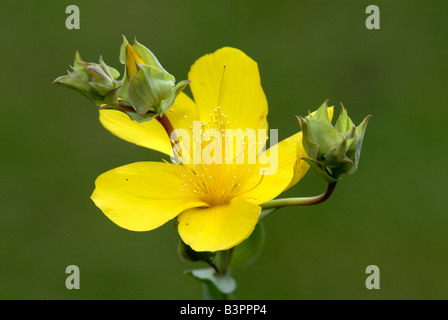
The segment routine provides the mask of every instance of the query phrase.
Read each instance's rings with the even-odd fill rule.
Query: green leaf
[[[121,64],[125,64],[126,62],[126,47],[129,43],[124,35],[122,35],[123,39],[123,42],[120,48],[120,53],[119,60]]]
[[[100,56],[100,60],[99,61],[101,66],[111,79],[117,80],[120,75],[120,73],[115,69],[111,67],[107,66],[107,65],[102,58],[102,56]]]
[[[208,263],[212,262],[216,254],[216,252],[198,252],[194,251],[191,247],[186,244],[181,240],[179,242],[178,248],[178,252],[181,259],[188,262],[189,261],[195,262],[198,261],[203,261],[207,263]]]
[[[364,136],[368,121],[371,116],[370,115],[366,117],[356,129],[356,132],[355,137],[356,135],[358,141],[356,145],[354,159],[351,159],[354,161],[354,165],[346,174],[351,175],[355,173],[358,167],[358,164],[361,152],[362,145]]]
[[[303,158],[301,159],[305,160],[316,173],[323,178],[329,183],[331,183],[339,181],[339,179],[332,177],[327,171],[327,169],[314,160],[313,160],[309,158]]]
[[[144,114],[152,107],[158,106],[161,101],[167,97],[174,86],[174,83],[167,74],[156,68],[146,65],[139,65],[139,71],[130,79],[128,91],[129,99],[137,113]]]
[[[176,86],[172,88],[167,98],[161,101],[158,107],[157,108],[157,112],[159,116],[163,115],[165,111],[173,105],[175,100],[179,94],[191,81],[189,80],[181,80]]]
[[[148,65],[159,69],[165,73],[166,73],[172,82],[175,82],[175,78],[164,69],[154,54],[147,48],[141,44],[135,39],[134,38],[134,43],[133,47],[135,50],[143,59]]]
[[[318,157],[319,145],[313,142],[311,139],[310,131],[308,125],[308,119],[300,116],[296,116],[297,119],[301,128],[303,137],[302,142],[302,144],[304,148],[308,155],[309,155],[313,158],[317,158]]]
[[[103,103],[106,104],[114,105],[117,104],[118,97],[119,91],[119,87],[108,92],[104,98]]]
[[[253,263],[258,257],[260,255],[265,243],[265,230],[263,222],[258,222],[255,228],[250,237],[234,248],[232,254],[232,259],[230,265],[232,269],[242,268],[247,266]],[[275,209],[271,210],[274,211]]]
[[[130,119],[136,121],[140,123],[146,122],[152,120],[156,115],[154,112],[150,111],[148,113],[141,115],[132,110],[127,110],[116,105],[110,104],[108,105],[104,105],[100,107],[100,111],[102,109],[114,110],[126,113],[128,115]],[[122,101],[124,100],[119,100]]]
[[[341,112],[339,117],[335,125],[335,129],[339,132],[345,134],[349,132],[354,126],[353,122],[351,120],[348,116],[347,110],[344,107],[341,102]]]
[[[146,122],[152,120],[156,115],[155,113],[150,111],[147,113],[142,115],[135,112],[125,110],[124,112],[131,118],[129,119],[136,121],[140,123]]]
[[[217,274],[213,268],[207,268],[203,269],[199,269],[187,270],[184,272],[189,275],[203,283],[210,286],[210,284],[214,285],[219,292],[226,294],[232,293],[236,288],[236,282],[233,277],[231,277],[228,273],[221,275]]]
[[[203,292],[203,299],[206,300],[224,300],[226,295],[221,292],[217,288],[212,282],[208,281],[201,281],[202,288]]]
[[[150,108],[155,106],[157,100],[154,93],[149,85],[147,81],[145,72],[142,70],[140,70],[129,80],[128,95],[129,100],[137,113],[141,114],[145,114]]]
[[[330,122],[328,114],[328,101],[329,101],[328,99],[323,102],[323,103],[316,111],[316,112],[314,115],[310,115],[309,118],[313,118],[321,121],[326,123],[330,123]]]

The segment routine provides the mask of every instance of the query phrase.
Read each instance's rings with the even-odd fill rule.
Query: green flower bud
[[[86,97],[99,106],[106,104],[115,104],[118,97],[118,90],[121,86],[121,82],[116,80],[120,75],[118,71],[113,68],[107,66],[101,58],[99,60],[99,64],[86,62],[82,60],[78,52],[76,51],[73,69],[68,75],[58,77],[53,83],[61,85],[75,90],[86,96]]]
[[[356,172],[362,147],[362,143],[368,120],[370,116],[367,116],[357,128],[348,116],[346,109],[341,105],[341,113],[334,127],[329,120],[327,109],[327,101],[325,101],[319,109],[312,115],[305,117],[297,117],[303,133],[303,138],[302,142],[305,152],[309,155],[304,160],[308,162],[313,169],[329,183],[339,181],[342,174],[352,175]]]
[[[137,114],[131,116],[134,120],[141,121],[146,121],[157,115],[161,116],[173,103],[178,94],[187,86],[190,81],[186,80],[182,81],[175,85],[175,78],[163,68],[153,53],[135,40],[132,47],[125,37],[120,50],[120,62],[125,64],[125,75],[123,81],[123,86],[120,90],[121,104],[133,108]]]

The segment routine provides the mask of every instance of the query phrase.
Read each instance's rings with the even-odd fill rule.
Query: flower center
[[[205,202],[211,206],[222,205],[229,203],[233,198],[241,195],[257,186],[261,181],[262,177],[259,173],[259,167],[256,162],[257,143],[247,135],[229,137],[227,130],[232,122],[222,113],[219,106],[214,110],[214,114],[210,114],[210,121],[201,121],[201,136],[197,137],[193,131],[194,144],[200,147],[200,161],[191,157],[192,161],[188,164],[181,164],[184,172],[182,176],[186,182],[183,186],[183,192],[192,192],[198,196]],[[255,161],[250,162],[250,152],[254,152],[253,157]],[[229,139],[237,140],[229,144]],[[241,161],[236,161],[239,156]]]

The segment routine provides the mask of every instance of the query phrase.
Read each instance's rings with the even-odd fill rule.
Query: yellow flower
[[[252,233],[261,212],[260,204],[273,199],[300,180],[309,168],[308,164],[300,159],[306,155],[302,148],[302,133],[297,133],[267,150],[264,154],[269,156],[274,150],[278,155],[278,166],[275,174],[264,174],[259,160],[254,164],[243,163],[205,164],[206,163],[175,164],[159,162],[137,162],[108,171],[98,177],[92,199],[108,218],[121,227],[135,231],[146,231],[154,229],[177,217],[178,232],[183,241],[196,251],[216,251],[229,249],[242,242]],[[267,102],[261,85],[257,64],[240,50],[225,47],[196,61],[189,73],[194,101],[182,92],[166,114],[175,129],[184,129],[193,137],[193,122],[199,121],[203,129],[213,127],[221,132],[225,129],[252,129],[257,133],[268,128],[266,118],[268,111]],[[126,114],[112,110],[100,110],[100,121],[111,132],[126,141],[170,155],[172,148],[169,138],[160,123],[154,120],[141,123],[130,120]],[[205,151],[206,144],[201,147],[201,152]],[[237,156],[233,150],[232,157]]]

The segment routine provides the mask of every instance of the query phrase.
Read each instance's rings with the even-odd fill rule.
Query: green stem
[[[336,186],[337,182],[333,182],[328,184],[326,191],[322,194],[317,196],[311,197],[301,197],[293,198],[277,199],[269,201],[261,205],[263,210],[268,209],[278,208],[290,206],[296,206],[313,205],[324,202],[326,200],[331,196]]]
[[[215,260],[208,264],[215,270],[217,277],[228,277],[230,274],[230,266],[231,256],[233,251],[233,247],[231,249],[223,251],[219,251],[216,253]],[[215,284],[209,283],[203,283],[203,300],[229,300],[231,297],[231,295],[220,291],[220,290]]]
[[[211,261],[213,262],[209,262],[209,264],[215,271],[218,275],[221,274],[222,274],[222,272],[218,265],[215,262]]]
[[[221,251],[217,252],[216,259],[215,259],[218,271],[219,270],[219,275],[226,275],[229,270],[229,265],[230,261],[229,256],[229,251],[231,250],[224,250],[226,251]]]
[[[233,248],[231,248],[231,249],[223,251],[218,251],[215,257],[214,261],[208,263],[215,271],[217,275],[225,275],[230,272],[230,265]]]
[[[135,111],[132,107],[121,104],[122,103],[117,103],[118,106],[123,109],[128,111],[135,112]]]

